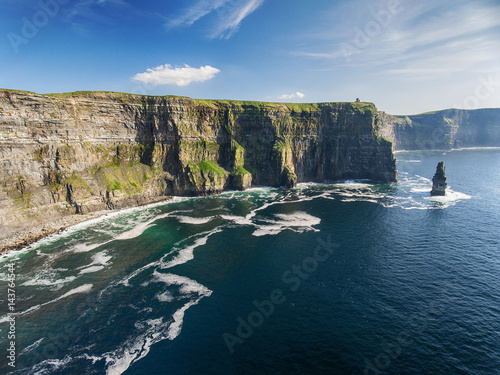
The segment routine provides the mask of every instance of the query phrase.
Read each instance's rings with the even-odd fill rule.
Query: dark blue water
[[[360,181],[337,184],[303,184],[294,190],[260,189],[195,199],[179,199],[167,204],[131,211],[82,225],[1,260],[0,372],[19,374],[448,374],[500,374],[500,149],[478,149],[446,152],[398,152],[399,184],[375,185]],[[15,345],[16,353],[15,369],[8,365],[9,328],[7,309],[7,264],[16,265]],[[449,189],[447,197],[431,198],[429,193],[437,162],[445,160]]]

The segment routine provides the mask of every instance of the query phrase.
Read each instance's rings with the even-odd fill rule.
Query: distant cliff
[[[396,150],[418,150],[433,149],[438,150],[467,147],[485,147],[500,146],[500,109],[487,109],[467,110],[450,109],[410,116],[395,116],[380,112],[381,126],[381,134],[387,139],[392,141]]]
[[[281,104],[252,102],[197,100],[181,97],[155,97],[103,92],[79,92],[66,94],[46,95],[0,89],[0,195],[1,239],[17,230],[67,215],[136,205],[160,200],[169,195],[206,195],[229,189],[244,189],[252,185],[293,186],[298,182],[349,179],[370,179],[384,182],[397,180],[397,174],[391,143],[380,136],[378,114],[375,105],[368,103]]]

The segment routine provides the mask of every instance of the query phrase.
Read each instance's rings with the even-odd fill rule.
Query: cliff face
[[[215,193],[228,189],[245,189],[252,185],[293,186],[300,181],[319,181],[358,178],[385,182],[397,180],[397,175],[391,143],[380,136],[378,115],[374,105],[365,103],[285,104],[248,102],[195,100],[179,97],[153,97],[103,92],[48,95],[0,90],[0,195],[1,239],[21,229],[67,215],[136,205],[160,200],[169,195],[202,195]]]
[[[500,109],[489,109],[467,110],[450,109],[441,111],[411,116],[394,116],[381,112],[381,134],[386,138],[392,141],[396,150],[405,150],[446,149],[466,147],[487,147],[500,146]]]

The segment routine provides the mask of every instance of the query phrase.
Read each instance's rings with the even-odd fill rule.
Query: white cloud
[[[191,26],[200,19],[214,12],[218,15],[214,30],[208,35],[212,38],[230,38],[239,28],[241,22],[263,4],[265,0],[201,0],[196,4],[190,8],[182,15],[168,22],[167,27]]]
[[[203,82],[214,78],[216,74],[220,72],[220,70],[208,65],[199,68],[195,68],[188,66],[172,68],[168,63],[154,68],[147,69],[146,72],[136,74],[133,79],[141,82],[156,85],[169,85],[186,86],[193,82]]]
[[[279,97],[280,100],[289,100],[291,99],[300,98],[300,99],[305,97],[305,94],[302,93],[298,91],[296,93],[288,94],[284,94],[280,96]]]

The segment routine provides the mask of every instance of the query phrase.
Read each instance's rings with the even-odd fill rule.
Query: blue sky
[[[200,98],[301,102],[352,101],[358,98],[375,103],[379,109],[395,114],[411,114],[452,107],[469,108],[500,107],[500,0],[382,0],[378,1],[358,0],[344,1],[322,0],[194,0],[177,1],[153,0],[0,0],[0,87],[26,90],[42,93],[88,90],[118,91],[152,95],[178,95]]]

